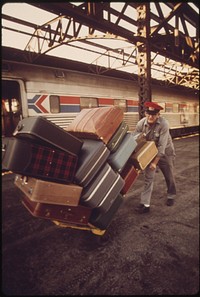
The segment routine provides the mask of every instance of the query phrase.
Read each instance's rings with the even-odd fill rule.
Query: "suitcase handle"
[[[22,130],[24,128],[24,124],[23,124],[20,122],[19,122],[14,132],[13,133],[14,137],[18,132],[18,131]]]

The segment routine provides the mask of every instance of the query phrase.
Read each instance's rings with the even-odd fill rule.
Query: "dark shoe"
[[[166,205],[168,206],[172,206],[174,203],[174,199],[167,199]]]
[[[146,207],[145,205],[141,204],[139,206],[134,209],[140,214],[147,213],[150,211],[150,207]]]

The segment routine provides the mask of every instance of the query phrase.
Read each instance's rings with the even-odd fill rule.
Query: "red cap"
[[[152,115],[159,113],[159,111],[163,109],[163,107],[154,102],[145,102],[144,105],[146,108],[146,112],[149,114],[154,114]]]

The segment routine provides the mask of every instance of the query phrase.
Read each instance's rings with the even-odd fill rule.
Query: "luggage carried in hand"
[[[147,141],[139,150],[135,152],[131,155],[130,159],[135,167],[141,170],[143,170],[147,167],[157,154],[158,152],[158,150],[154,142],[155,141]]]

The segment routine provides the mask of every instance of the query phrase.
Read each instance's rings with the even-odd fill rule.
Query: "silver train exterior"
[[[3,136],[11,136],[20,118],[35,116],[44,116],[56,124],[63,128],[67,127],[81,109],[88,108],[114,105],[119,106],[123,109],[125,122],[129,125],[129,130],[133,131],[139,118],[138,107],[138,85],[137,81],[99,75],[52,67],[41,66],[23,63],[19,62],[3,61],[2,74],[2,132]],[[199,125],[199,101],[198,92],[184,88],[171,87],[152,84],[152,101],[158,102],[164,108],[161,113],[169,122],[171,131],[176,131],[177,136],[187,130],[193,133]]]

